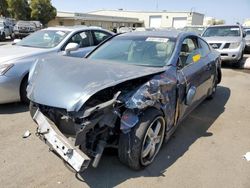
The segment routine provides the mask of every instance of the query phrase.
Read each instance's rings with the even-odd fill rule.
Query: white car
[[[48,56],[55,55],[65,55],[73,57],[83,57],[89,52],[97,45],[106,39],[113,35],[113,33],[106,30],[96,28],[86,27],[73,27],[69,28],[65,27],[55,27],[53,28],[49,28],[35,32],[22,40],[18,39],[15,40],[16,44],[14,45],[8,45],[0,46],[0,104],[19,101],[28,102],[26,95],[26,90],[28,79],[30,69],[34,63],[38,60]]]
[[[210,45],[213,48],[219,52],[223,61],[230,61],[234,67],[240,67],[240,64],[244,54],[244,51],[246,43],[245,38],[245,33],[240,25],[217,25],[215,26],[210,26],[206,29],[202,35],[202,36]]]

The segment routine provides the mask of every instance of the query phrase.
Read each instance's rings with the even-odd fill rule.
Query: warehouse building
[[[112,30],[113,28],[117,28],[122,26],[129,27],[140,27],[144,26],[144,23],[137,18],[133,18],[114,16],[96,15],[92,14],[80,13],[66,12],[58,11],[55,19],[50,21],[47,26],[70,26],[79,25],[94,26],[98,26],[103,28]]]
[[[102,10],[91,12],[88,13],[90,14],[106,16],[122,17],[131,18],[135,18],[139,19],[139,21],[143,22],[145,27],[149,27],[160,28],[169,27],[182,28],[188,25],[203,25],[204,14],[203,14],[196,12],[170,12],[166,11],[156,12],[134,11],[127,11],[120,9],[118,10]]]

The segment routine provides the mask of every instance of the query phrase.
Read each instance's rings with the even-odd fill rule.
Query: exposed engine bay
[[[38,104],[32,103],[31,112],[35,113],[36,109],[39,109],[48,119],[52,121],[65,136],[74,140],[74,145],[79,147],[85,154],[94,159],[92,165],[97,167],[105,147],[110,147],[117,148],[120,134],[126,134],[138,123],[140,116],[147,107],[157,107],[162,110],[175,109],[175,96],[173,106],[170,108],[167,104],[171,105],[169,97],[172,97],[176,95],[171,94],[173,87],[175,83],[166,77],[165,73],[156,75],[152,75],[124,82],[113,87],[104,89],[89,98],[89,99],[78,112],[68,112],[64,109],[56,108]],[[166,79],[165,83],[163,80],[164,76]],[[172,114],[174,118],[174,111]]]

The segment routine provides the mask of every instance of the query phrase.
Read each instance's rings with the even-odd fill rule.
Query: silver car
[[[245,35],[243,29],[240,25],[219,25],[215,26],[210,26],[206,29],[202,35],[203,38],[210,44],[212,48],[216,49],[220,54],[223,61],[228,61],[232,62],[235,67],[239,67],[243,56],[246,42],[245,41]]]
[[[89,52],[97,45],[101,42],[110,37],[113,33],[102,29],[87,27],[74,27],[70,28],[62,27],[56,28],[49,28],[42,30],[38,31],[23,39],[18,42],[14,45],[10,45],[0,46],[0,104],[19,101],[28,102],[26,95],[26,90],[28,77],[30,68],[36,61],[38,59],[44,56],[55,55],[65,55],[75,57],[83,57]]]
[[[245,49],[248,53],[250,50],[250,27],[246,27],[248,28],[244,28],[246,35],[245,39],[246,41],[246,48]]]

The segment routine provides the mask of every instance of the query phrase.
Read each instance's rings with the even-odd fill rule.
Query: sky
[[[116,10],[121,8],[125,10],[155,11],[160,11],[164,10],[169,11],[193,11],[205,14],[205,16],[213,17],[225,20],[227,24],[233,24],[237,22],[242,23],[246,18],[250,18],[250,0],[69,0],[52,0],[52,4],[56,7],[58,11],[66,11],[84,13],[104,9],[112,10]]]

